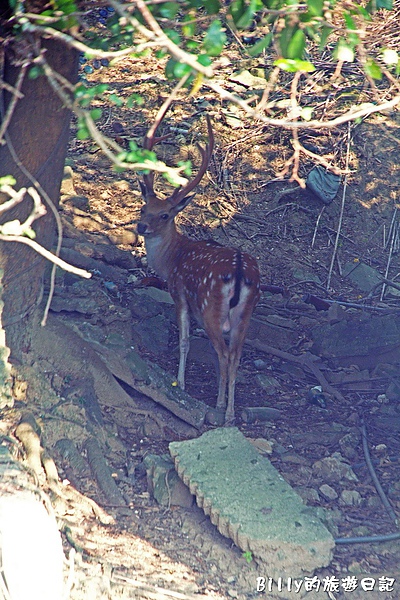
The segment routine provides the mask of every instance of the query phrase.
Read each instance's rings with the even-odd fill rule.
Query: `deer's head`
[[[141,212],[140,220],[137,227],[138,233],[146,238],[162,236],[168,236],[168,233],[175,228],[174,222],[175,216],[187,206],[195,194],[190,194],[197,186],[200,182],[206,171],[212,155],[214,144],[214,137],[210,120],[207,114],[208,142],[204,148],[198,146],[202,157],[202,161],[198,172],[195,177],[188,181],[186,185],[175,190],[172,195],[165,199],[159,198],[154,190],[154,173],[152,172],[144,176],[143,181],[139,181],[144,202]],[[151,150],[158,141],[163,138],[155,138],[154,134],[156,129],[153,125],[146,136],[144,142],[144,148]],[[157,124],[158,125],[161,121],[164,115],[162,115]]]

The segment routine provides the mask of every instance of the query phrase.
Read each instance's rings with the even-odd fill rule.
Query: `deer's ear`
[[[185,208],[190,202],[195,195],[196,194],[191,194],[186,196],[176,204],[173,206],[173,210],[175,214],[177,214]]]

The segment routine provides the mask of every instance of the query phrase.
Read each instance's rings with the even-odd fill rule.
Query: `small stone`
[[[347,315],[346,316],[346,312],[343,307],[339,304],[335,302],[335,303],[332,304],[328,310],[328,322],[332,325],[346,319]]]
[[[334,500],[338,498],[338,495],[334,488],[332,487],[327,484],[324,484],[319,487],[319,490],[321,494],[325,499],[330,500]]]
[[[362,498],[360,494],[355,490],[343,490],[341,494],[339,499],[339,503],[342,505],[349,506],[360,506],[362,501]]]
[[[382,503],[381,499],[377,496],[372,496],[368,498],[367,503],[367,507],[373,509],[379,509],[379,511],[382,507]]]
[[[338,453],[334,453],[336,454],[315,462],[312,466],[314,476],[318,477],[325,482],[334,483],[338,483],[343,480],[352,481],[358,481],[357,477],[349,465],[343,461],[343,457]]]
[[[239,73],[237,73],[228,78],[229,80],[235,83],[237,83],[246,88],[255,89],[264,89],[266,84],[265,77],[259,77],[252,75],[248,70],[244,70]]]
[[[65,166],[64,169],[63,179],[61,185],[60,193],[63,195],[71,195],[75,194],[75,192],[73,180],[73,169],[69,166]]]
[[[313,502],[319,503],[320,499],[317,489],[301,486],[300,487],[296,487],[295,490],[301,497],[306,503]]]
[[[255,367],[260,370],[263,369],[264,369],[268,366],[266,361],[265,361],[261,359],[256,359],[253,364],[254,364]]]
[[[279,382],[274,378],[261,373],[256,375],[256,379],[258,383],[263,389],[267,395],[275,395],[276,391],[280,386]]]
[[[90,207],[89,203],[89,199],[85,196],[78,195],[72,194],[68,194],[66,195],[62,195],[60,199],[60,203],[65,206],[69,206],[73,209],[77,209],[81,211],[88,211]]]
[[[123,179],[116,181],[112,185],[122,191],[129,191],[131,186],[129,182]]]

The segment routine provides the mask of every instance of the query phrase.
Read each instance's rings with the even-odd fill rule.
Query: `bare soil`
[[[289,133],[243,120],[236,129],[227,122],[225,106],[207,91],[199,101],[180,96],[163,123],[162,132],[177,131],[157,149],[161,157],[170,163],[189,158],[198,165],[196,145],[204,140],[205,122],[200,113],[205,109],[211,117],[216,137],[216,147],[210,168],[190,206],[179,219],[181,230],[195,239],[210,239],[245,250],[257,257],[264,283],[289,288],[289,296],[264,294],[259,307],[293,321],[302,333],[295,345],[286,350],[297,356],[312,349],[310,329],[322,316],[300,299],[306,294],[361,303],[366,295],[342,275],[343,264],[362,261],[385,275],[390,250],[387,241],[399,190],[399,119],[397,114],[378,116],[351,128],[349,155],[350,174],[333,202],[327,205],[309,191],[278,177],[292,151]],[[119,486],[131,507],[123,512],[107,507],[115,516],[115,524],[105,525],[89,515],[80,515],[78,506],[70,517],[74,535],[64,537],[66,552],[74,543],[80,552],[71,598],[182,597],[173,593],[220,598],[249,598],[257,596],[256,578],[260,573],[232,543],[220,535],[198,508],[159,507],[149,493],[141,459],[149,453],[168,453],[168,441],[187,438],[187,427],[174,421],[166,435],[157,428],[148,413],[167,421],[165,411],[150,401],[133,395],[144,414],[109,408],[103,410],[104,423],[95,430],[116,441],[105,457],[119,476]],[[387,455],[399,457],[399,431],[369,426],[369,417],[381,408],[377,397],[385,393],[390,380],[381,378],[356,389],[341,388],[343,401],[325,394],[326,408],[309,402],[309,390],[318,383],[311,374],[246,344],[237,387],[237,415],[247,406],[269,405],[283,411],[280,421],[249,425],[237,420],[237,425],[248,438],[263,438],[272,444],[271,461],[289,483],[302,492],[308,503],[326,508],[336,525],[336,536],[362,535],[364,525],[376,535],[394,531],[394,527],[379,501],[375,503],[376,491],[365,468],[359,426],[362,418],[366,420],[371,451],[379,460],[378,473],[396,511],[400,505],[397,460],[386,460]],[[95,245],[96,241],[115,244],[136,259],[136,267],[122,270],[119,282],[95,273],[92,281],[79,283],[67,277],[60,281],[57,293],[66,303],[79,285],[80,295],[102,307],[94,319],[88,319],[85,310],[58,310],[58,316],[85,335],[89,332],[101,343],[114,339],[136,347],[146,358],[159,364],[174,378],[178,362],[176,326],[171,329],[169,352],[153,355],[132,338],[130,310],[132,289],[147,274],[143,242],[135,236],[135,224],[142,204],[135,173],[116,173],[95,146],[72,135],[68,159],[72,168],[75,193],[87,199],[79,209],[72,199],[63,203],[63,217],[69,225],[66,238]],[[166,94],[162,66],[152,58],[142,58],[84,75],[89,82],[108,81],[124,97],[137,92],[145,100],[144,105],[130,110],[117,107],[105,109],[99,126],[103,133],[123,144],[127,139],[141,140]],[[74,396],[62,373],[30,373],[28,395],[20,398],[42,421],[45,444],[54,455],[54,445],[61,437],[71,437],[80,449],[86,434],[79,388]],[[317,576],[356,574],[398,576],[399,543],[338,545],[332,564]],[[320,485],[311,476],[314,462],[344,449],[340,442],[347,434],[355,436],[352,455],[345,457],[357,474],[358,481],[334,486],[339,495],[344,488],[358,491],[362,498],[359,506],[343,506],[338,499],[331,500],[309,493]],[[334,131],[301,133],[302,139],[341,167],[346,161],[348,125]],[[212,364],[192,361],[187,370],[188,392],[213,407],[216,394],[216,379]],[[267,362],[266,373],[278,381],[277,391],[268,397],[257,381],[256,359]],[[89,477],[74,482],[83,493],[106,505],[95,483]],[[392,253],[392,261],[386,277],[396,279],[399,269],[397,252]],[[341,236],[327,287],[342,206]],[[64,417],[51,418],[54,407],[66,400]],[[54,397],[42,395],[39,390],[42,380],[54,389]],[[67,356],[70,349],[69,340],[60,338],[58,352]],[[399,598],[399,593],[375,592],[367,597]],[[306,159],[301,166],[301,176],[306,177],[313,165]],[[61,459],[56,460],[61,476],[68,477]],[[360,589],[351,593],[352,598],[365,597]],[[386,444],[383,459],[379,454],[379,444]],[[159,190],[167,192],[167,185],[158,180]],[[381,287],[370,301],[378,303]],[[234,70],[235,55],[230,56],[230,70]],[[385,301],[395,306],[394,297]],[[343,591],[334,597],[348,597]],[[332,368],[325,360],[326,372]]]

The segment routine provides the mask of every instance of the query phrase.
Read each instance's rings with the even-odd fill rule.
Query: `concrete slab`
[[[245,552],[250,552],[256,561],[267,566],[269,577],[289,576],[298,577],[330,564],[335,541],[313,509],[304,505],[301,499],[265,457],[260,456],[252,444],[235,428],[221,428],[207,432],[197,439],[171,443],[169,447],[178,474],[196,497],[197,503],[210,518],[212,522],[224,536],[229,537]]]

